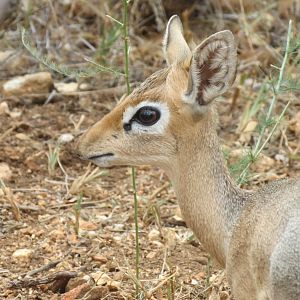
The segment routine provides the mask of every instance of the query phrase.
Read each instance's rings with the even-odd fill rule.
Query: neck
[[[201,120],[199,125],[183,140],[178,144],[179,154],[176,166],[170,174],[184,219],[206,249],[221,265],[225,266],[227,250],[230,240],[233,227],[239,217],[245,201],[245,192],[235,185],[230,177],[221,152],[215,126],[212,126],[211,120]]]

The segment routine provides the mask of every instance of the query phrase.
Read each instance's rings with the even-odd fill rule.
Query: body
[[[140,165],[149,164],[163,168],[172,181],[184,219],[206,249],[226,270],[235,300],[279,300],[300,299],[300,179],[278,181],[265,186],[257,192],[253,193],[239,188],[230,177],[221,151],[217,134],[218,119],[215,107],[215,98],[228,90],[235,78],[237,58],[234,38],[230,31],[223,31],[210,36],[191,52],[183,36],[181,22],[177,16],[173,16],[168,23],[164,40],[164,52],[169,67],[155,73],[123,100],[108,114],[91,128],[78,140],[77,151],[81,158],[89,160],[102,167],[117,165]]]

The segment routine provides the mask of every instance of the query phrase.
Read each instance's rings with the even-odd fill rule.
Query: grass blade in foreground
[[[136,172],[133,166],[131,172],[132,177],[132,181],[134,201],[134,213],[135,231],[136,255],[135,259],[136,277],[136,299],[139,299],[140,290],[139,283],[140,272],[139,267],[140,254],[139,243],[139,237],[138,214],[138,205],[136,185]],[[127,95],[129,95],[131,91],[129,79],[129,47],[128,24],[128,4],[130,0],[123,0],[123,10],[124,8],[123,17],[123,29],[124,47],[125,63],[124,68],[125,78],[127,89]]]
[[[249,168],[253,162],[255,162],[266,145],[268,143],[283,117],[291,101],[288,102],[277,119],[265,141],[263,143],[263,138],[268,127],[272,124],[271,120],[273,111],[275,106],[278,94],[282,85],[283,77],[289,54],[291,36],[292,20],[289,21],[285,53],[280,69],[279,76],[275,87],[274,88],[273,95],[267,114],[266,118],[264,122],[260,131],[260,134],[257,141],[253,152],[251,151],[250,155],[251,157],[245,167],[242,171],[237,180],[238,184],[242,184],[247,176]]]

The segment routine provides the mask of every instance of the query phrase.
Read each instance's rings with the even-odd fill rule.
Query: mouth
[[[114,154],[112,153],[106,153],[102,154],[99,154],[90,156],[86,159],[90,160],[94,161],[92,160],[98,160],[102,158],[105,158],[114,156]]]

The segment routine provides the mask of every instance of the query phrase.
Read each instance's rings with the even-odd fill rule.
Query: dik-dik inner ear
[[[179,17],[177,15],[173,15],[168,22],[163,42],[163,48],[166,60],[168,65],[175,63],[183,64],[189,61],[191,57],[191,52],[189,47],[183,35],[183,27]]]
[[[193,105],[202,106],[206,105],[213,100],[213,99],[227,91],[234,81],[236,76],[237,52],[233,35],[230,30],[225,30],[212,35],[205,40],[194,50],[189,72],[188,88],[183,97],[184,101]]]

